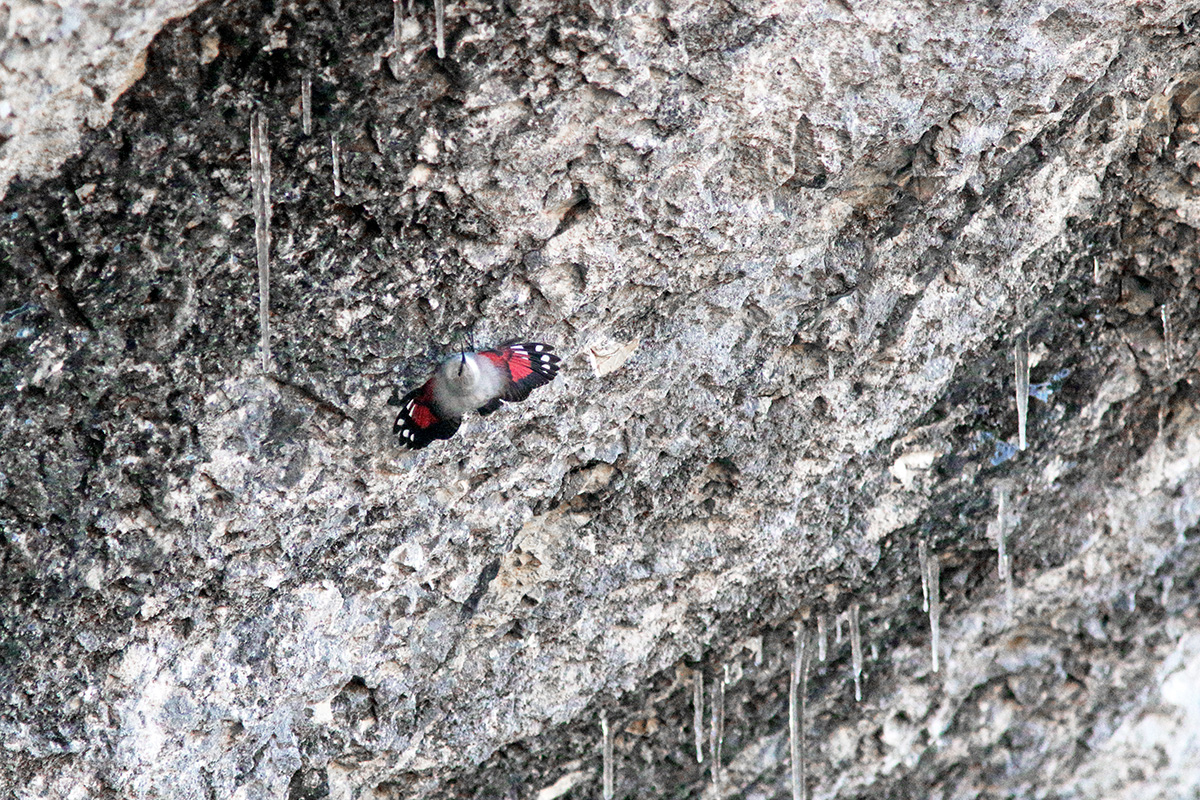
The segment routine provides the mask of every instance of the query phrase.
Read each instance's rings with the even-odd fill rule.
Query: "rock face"
[[[199,0],[163,0],[133,4],[113,2],[82,3],[65,0],[7,0],[0,10],[0,31],[4,32],[0,55],[0,200],[13,176],[28,178],[45,177],[77,151],[85,128],[99,129],[111,122],[113,106],[120,96],[144,74],[147,46],[166,21],[185,15],[199,5]]]
[[[456,2],[447,6],[441,59],[430,6],[285,2],[209,4],[161,32],[114,114],[53,177],[10,185],[0,216],[0,732],[5,750],[0,785],[21,797],[351,798],[601,796],[601,716],[611,730],[616,797],[790,797],[789,691],[794,678],[805,786],[812,797],[1181,797],[1200,790],[1200,412],[1197,408],[1200,114],[1199,2],[597,4]],[[391,435],[395,401],[468,333],[481,345],[519,337],[553,342],[565,359],[556,383],[414,455]],[[262,371],[250,149],[252,112],[267,120],[272,199],[269,370]],[[96,82],[113,87],[141,46],[125,37],[95,46],[90,11],[64,10],[81,24],[47,48],[11,39],[0,58],[113,64]],[[151,30],[192,4],[96,10],[113,30]],[[54,165],[54,152],[9,132],[0,176]],[[72,92],[69,75],[25,65],[11,93]],[[11,131],[46,119],[11,103]],[[1029,400],[1022,451],[1017,396]],[[7,11],[11,32],[31,7]]]

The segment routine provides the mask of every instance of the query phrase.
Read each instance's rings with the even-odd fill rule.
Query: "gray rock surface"
[[[1200,791],[1200,413],[1197,409],[1197,165],[1200,161],[1200,2],[595,4],[453,2],[447,10],[445,60],[433,50],[433,9],[420,5],[395,25],[388,4],[207,5],[159,33],[139,79],[55,176],[10,187],[0,215],[0,742],[0,785],[22,797],[348,798],[601,796],[600,715],[613,726],[616,797],[790,797],[788,726],[795,625],[827,634],[804,684],[806,783],[813,797],[1185,797]],[[526,336],[556,344],[565,366],[555,383],[415,455],[391,435],[397,394],[421,380],[467,330],[485,344]],[[253,110],[268,118],[273,197],[270,373],[261,370],[248,130]],[[933,672],[917,552],[924,542],[940,564],[940,670]],[[1027,338],[1031,373],[1027,449],[1019,451],[1013,346]],[[96,51],[86,36],[25,57],[116,63],[139,45]],[[106,10],[108,28],[151,30],[183,6]],[[696,764],[692,693],[704,680],[705,763]],[[23,172],[25,143],[5,142],[0,176]],[[712,781],[713,707],[723,709],[719,784]],[[312,134],[303,132],[302,79],[312,78]],[[1000,533],[1012,562],[1011,588],[997,572]],[[22,76],[12,94],[43,91]]]
[[[199,5],[199,0],[160,0],[134,3],[106,1],[85,3],[56,0],[7,0],[0,8],[0,193],[1,200],[14,176],[29,179],[47,176],[78,151],[82,133],[87,129],[100,129],[111,121],[114,102],[144,74],[146,54],[151,41],[167,21],[186,15]]]

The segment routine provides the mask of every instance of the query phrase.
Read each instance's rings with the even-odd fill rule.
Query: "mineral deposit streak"
[[[863,669],[863,657],[860,628],[860,604],[856,602],[850,605],[850,636],[852,659],[852,663],[856,702],[862,702],[861,678]]]
[[[1014,591],[1010,555],[1007,548],[1008,506],[1008,488],[1005,484],[995,488],[995,497],[997,508],[997,516],[995,523],[998,557],[997,569],[999,579],[1003,582],[1005,598],[1005,606],[1007,617],[1011,618],[1014,606]]]

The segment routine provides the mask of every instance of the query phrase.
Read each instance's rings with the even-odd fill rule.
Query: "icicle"
[[[341,171],[340,164],[340,147],[335,134],[331,134],[331,151],[334,191],[335,197],[340,197],[342,193]]]
[[[255,235],[259,278],[260,346],[263,372],[270,372],[269,299],[269,260],[271,211],[270,188],[270,153],[267,134],[268,130],[265,116],[257,110],[252,116],[250,140],[251,152],[251,177],[255,222]]]
[[[1170,312],[1169,303],[1164,302],[1160,308],[1163,328],[1165,361],[1168,378],[1168,383],[1174,383],[1172,353],[1172,333],[1170,319]]]
[[[1166,410],[1165,404],[1160,401],[1157,411],[1157,420],[1156,441],[1162,441]],[[1158,450],[1159,454],[1158,462],[1158,469],[1165,474],[1166,466],[1167,448],[1161,446]]]
[[[445,0],[434,0],[435,10],[436,42],[436,49],[438,58],[441,59],[445,58],[445,38],[444,34],[445,20]]]
[[[613,732],[610,727],[606,711],[601,716],[602,736],[602,768],[603,796],[604,800],[612,800],[614,793],[614,786],[613,763],[614,759],[613,746]]]
[[[712,687],[710,750],[712,780],[719,796],[721,783],[721,752],[723,744],[724,724],[724,700],[725,678],[728,672],[728,666],[723,666],[722,674],[715,675]]]
[[[929,588],[929,603],[928,612],[931,634],[931,645],[932,671],[936,674],[939,670],[940,630],[940,561],[938,553],[934,552],[929,554],[926,566],[926,578]]]
[[[998,578],[1003,581],[1008,579],[1009,575],[1005,535],[1007,503],[1007,487],[999,486],[994,491],[997,508],[996,530],[998,553]]]
[[[835,617],[835,632],[834,639],[835,645],[840,645],[843,640],[843,630],[842,626],[845,618],[845,611]]]
[[[1170,594],[1173,588],[1173,576],[1168,575],[1163,577],[1162,582],[1162,589],[1160,603],[1165,610],[1169,603]]]
[[[1093,256],[1093,277],[1094,285],[1099,286],[1101,283],[1098,257]]]
[[[1018,337],[1014,347],[1014,363],[1016,383],[1016,399],[1018,419],[1018,448],[1024,452],[1028,444],[1026,439],[1030,371],[1028,355],[1028,340],[1026,334],[1022,333]]]
[[[789,739],[791,763],[790,777],[793,800],[804,800],[806,787],[805,713],[806,709],[807,679],[810,658],[806,632],[802,623],[796,624],[794,654],[789,691]]]
[[[863,657],[859,622],[860,604],[856,602],[850,605],[850,638],[852,657],[852,662],[855,690],[855,699],[860,702],[862,698],[861,685],[861,677],[863,669]]]
[[[923,612],[929,612],[929,589],[928,574],[929,570],[928,565],[929,558],[928,553],[928,542],[922,539],[918,543],[918,550],[919,566],[921,577],[923,604]]]
[[[401,0],[393,0],[393,51],[400,52],[402,41],[402,26],[403,10]]]
[[[822,662],[826,662],[827,652],[827,623],[825,614],[819,614],[817,617],[817,639],[818,659]]]
[[[311,135],[312,131],[312,79],[311,74],[305,73],[302,78],[302,92],[301,96],[302,118],[302,129],[305,136]]]
[[[704,758],[703,749],[703,709],[704,687],[704,672],[699,668],[694,671],[693,686],[694,737],[697,763],[703,763]]]
[[[811,658],[811,652],[807,645],[807,639],[805,639],[802,655],[800,695],[799,723],[800,740],[801,744],[800,751],[800,760],[801,768],[800,781],[802,793],[806,795],[807,776],[806,733],[808,681]]]
[[[994,489],[997,508],[996,532],[998,555],[998,577],[1004,584],[1006,611],[1010,618],[1013,612],[1013,581],[1010,557],[1007,551],[1008,497],[1008,487],[1002,484]]]

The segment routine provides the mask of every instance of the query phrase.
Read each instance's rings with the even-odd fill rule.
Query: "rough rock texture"
[[[283,3],[206,6],[159,34],[140,79],[56,177],[10,187],[0,215],[0,742],[0,786],[22,797],[348,798],[600,796],[600,715],[614,729],[616,796],[789,797],[788,692],[796,621],[828,635],[805,683],[806,780],[813,797],[1178,797],[1200,792],[1200,416],[1197,387],[1200,136],[1200,2],[612,4],[454,2],[447,10],[445,60],[433,52],[433,8],[420,5],[394,29],[390,4]],[[481,343],[528,336],[556,343],[566,362],[556,383],[415,455],[392,438],[396,393],[418,382],[466,329]],[[248,141],[252,110],[269,118],[273,199],[272,372],[260,372]],[[917,554],[922,541],[941,563],[941,671],[933,672]],[[723,708],[719,786],[695,756],[692,687],[704,679],[706,737]],[[1030,354],[1029,448],[1019,452],[1013,357],[1023,336]],[[180,13],[164,4],[109,14],[115,28]],[[1012,558],[1012,590],[996,575],[999,531]],[[301,84],[312,77],[312,135],[302,133]],[[110,58],[81,40],[61,51],[76,59]],[[852,664],[862,660],[861,703],[854,700]],[[332,177],[331,142],[340,149],[340,188]],[[24,167],[6,148],[3,176]]]
[[[199,0],[144,0],[134,3],[111,0],[84,3],[67,0],[4,0],[0,13],[0,200],[14,175],[29,178],[46,176],[78,151],[83,128],[100,128],[110,123],[114,103],[144,72],[147,49],[152,38],[167,21],[184,15],[200,5]]]

